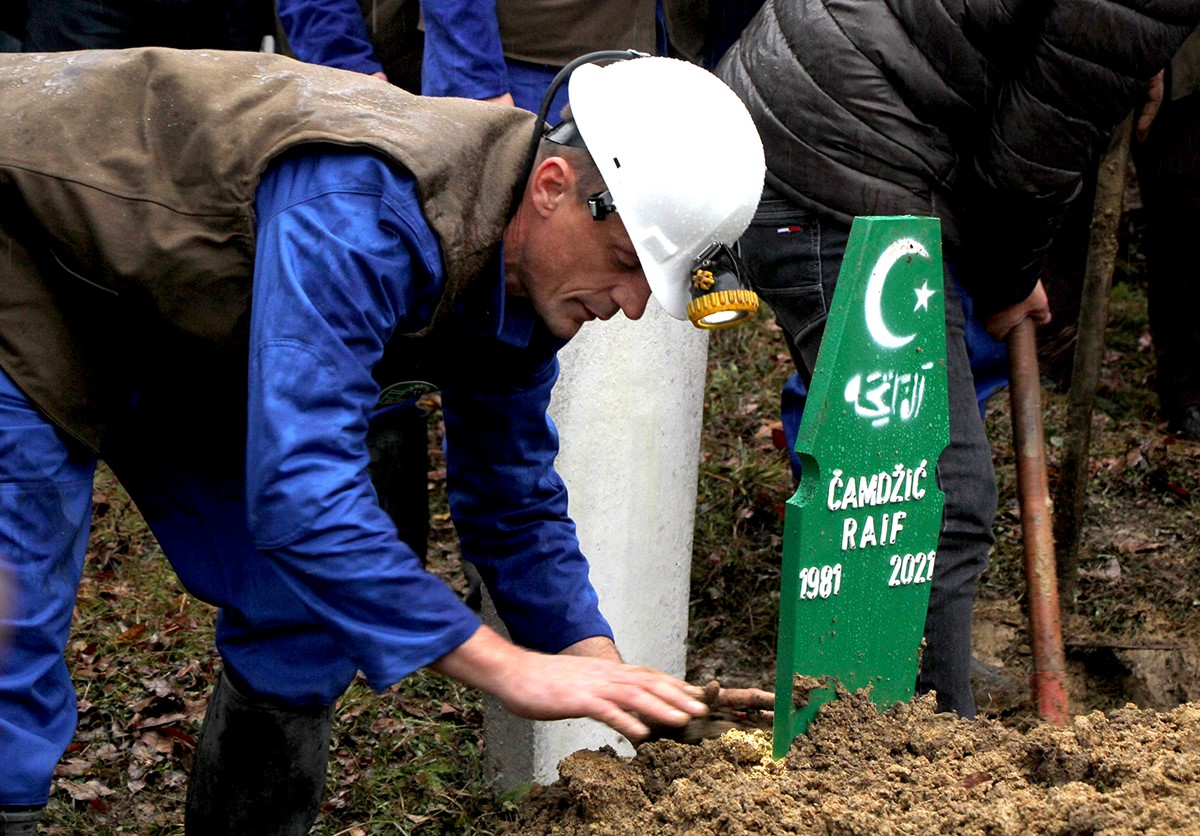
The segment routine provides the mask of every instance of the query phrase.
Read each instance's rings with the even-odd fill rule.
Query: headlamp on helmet
[[[757,295],[742,282],[739,260],[731,248],[715,241],[695,259],[691,277],[691,301],[687,307],[688,319],[697,327],[704,329],[719,329],[736,325],[750,318],[757,312],[759,303]]]

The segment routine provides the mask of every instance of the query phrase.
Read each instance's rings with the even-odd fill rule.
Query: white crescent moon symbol
[[[914,253],[929,259],[928,253],[921,243],[911,238],[901,238],[888,246],[877,261],[870,275],[866,291],[865,308],[866,325],[871,336],[877,344],[884,348],[894,349],[904,346],[914,338],[916,333],[900,337],[891,332],[883,321],[881,310],[881,301],[885,282],[891,269],[896,262],[907,255]]]

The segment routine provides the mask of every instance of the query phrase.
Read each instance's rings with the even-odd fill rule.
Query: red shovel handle
[[[1025,319],[1012,330],[1007,339],[1010,367],[1010,391],[1025,569],[1033,662],[1032,690],[1039,717],[1057,725],[1064,725],[1070,720],[1065,684],[1065,661],[1062,637],[1052,525],[1052,503],[1048,486],[1035,325],[1031,319]]]

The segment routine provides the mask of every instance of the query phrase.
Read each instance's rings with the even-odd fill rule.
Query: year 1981
[[[837,595],[840,590],[842,575],[842,564],[816,566],[801,568],[799,575],[800,585],[799,598],[806,599],[828,598]]]

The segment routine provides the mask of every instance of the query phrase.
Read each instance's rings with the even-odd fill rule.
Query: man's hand
[[[1145,98],[1137,114],[1135,128],[1135,136],[1138,142],[1144,142],[1148,136],[1152,124],[1162,104],[1165,94],[1164,80],[1166,71],[1159,71],[1147,84]]]
[[[1038,325],[1044,325],[1050,322],[1051,314],[1047,296],[1040,279],[1034,289],[1026,299],[1021,302],[986,316],[984,324],[989,334],[999,341],[1003,342],[1011,330],[1020,322],[1027,318],[1031,319]]]
[[[704,714],[709,707],[699,699],[703,691],[653,668],[628,665],[613,658],[617,650],[608,639],[587,639],[556,655],[538,653],[515,646],[484,625],[464,643],[429,667],[495,696],[510,713],[530,719],[547,720],[588,717],[604,723],[633,741],[649,734],[648,724],[682,726],[692,717]]]
[[[515,106],[514,100],[511,93],[506,92],[498,96],[482,99],[481,101],[512,107]]]

